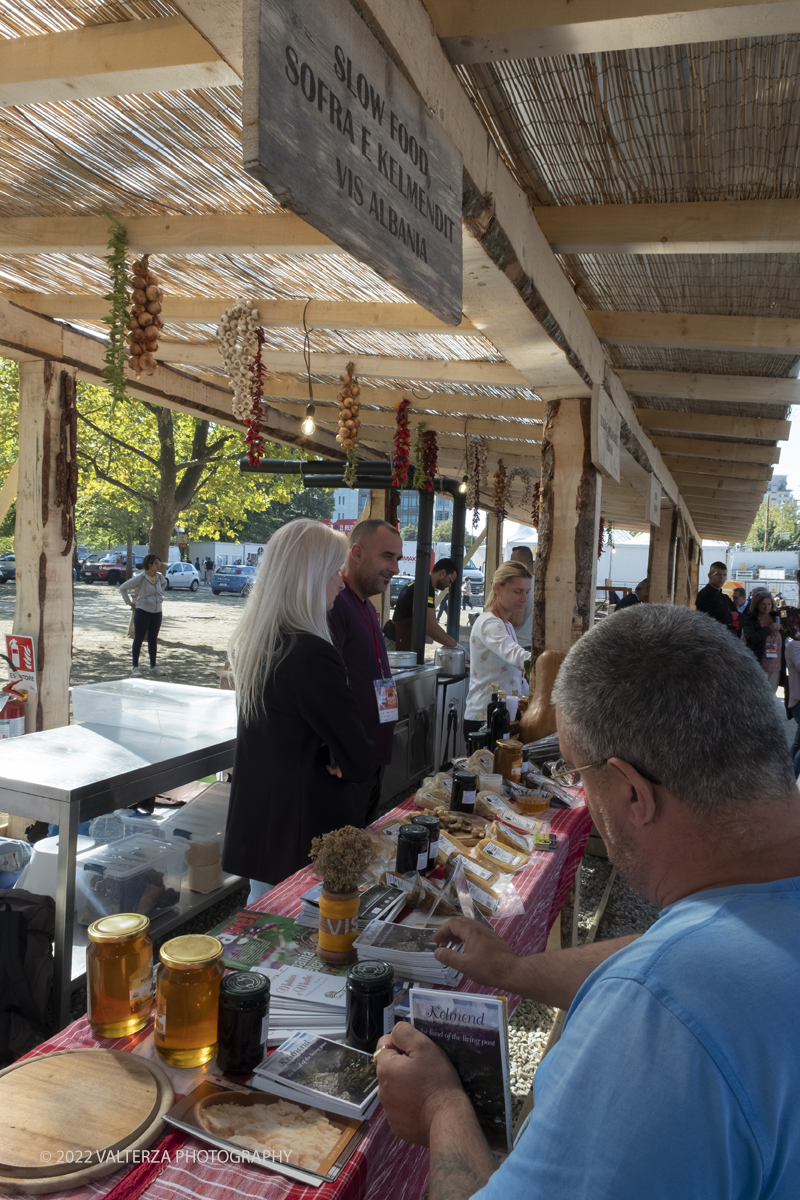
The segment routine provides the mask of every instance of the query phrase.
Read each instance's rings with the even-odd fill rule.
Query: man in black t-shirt
[[[721,588],[727,579],[727,565],[718,561],[711,564],[708,577],[708,584],[698,592],[695,601],[695,608],[699,611],[707,614],[728,627],[734,636],[740,636],[739,615],[733,602]]]
[[[448,588],[456,578],[457,571],[455,563],[449,557],[436,561],[430,576],[426,616],[426,636],[448,647],[454,647],[458,644],[441,628],[436,619],[434,600],[436,590]],[[394,610],[393,621],[395,646],[397,650],[409,650],[411,646],[411,632],[414,586],[412,581],[401,590]],[[391,626],[386,630],[387,636],[391,637]]]

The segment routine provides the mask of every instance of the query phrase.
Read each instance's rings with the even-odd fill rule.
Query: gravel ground
[[[531,1088],[536,1068],[542,1057],[555,1019],[556,1010],[529,1000],[523,1000],[511,1020],[509,1032],[512,1105],[515,1117]],[[646,931],[657,917],[657,909],[636,895],[618,874],[615,880],[596,940],[610,939]],[[581,894],[579,908],[579,941],[584,943],[612,869],[609,861],[585,853],[582,863]]]

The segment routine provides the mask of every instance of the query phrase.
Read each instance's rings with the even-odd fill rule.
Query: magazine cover
[[[293,918],[280,915],[241,910],[221,924],[208,931],[210,935],[218,938],[224,947],[223,964],[231,969],[248,970],[256,968],[267,972],[291,965],[329,975],[346,975],[347,966],[333,966],[324,962],[317,956],[318,932],[300,924]]]
[[[410,995],[410,1023],[440,1046],[455,1067],[491,1148],[510,1152],[512,1127],[507,1035],[507,1009],[504,997],[489,997],[476,994],[412,988]]]
[[[373,921],[356,939],[356,946],[368,946],[375,949],[384,949],[399,953],[424,954],[433,955],[438,945],[432,941],[432,934],[437,931],[438,926],[428,926],[412,927],[385,921]]]
[[[377,1088],[377,1073],[372,1055],[306,1032],[297,1032],[256,1069],[255,1075],[267,1088],[271,1077],[297,1087],[321,1093],[363,1109],[368,1105]]]
[[[319,1111],[311,1104],[288,1100],[221,1080],[207,1079],[181,1100],[164,1117],[168,1123],[229,1154],[233,1162],[237,1158],[315,1187],[336,1180],[368,1129],[366,1123]]]

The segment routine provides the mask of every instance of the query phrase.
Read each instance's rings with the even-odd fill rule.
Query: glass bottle
[[[356,963],[348,969],[346,985],[347,1020],[346,1029],[346,1045],[373,1054],[380,1036],[391,1033],[394,1026],[394,969],[389,963],[367,960]]]
[[[269,1028],[270,981],[268,977],[252,971],[234,971],[223,978],[220,987],[217,1062],[221,1071],[237,1074],[249,1074],[263,1061]]]
[[[219,991],[224,969],[221,959],[223,948],[218,939],[205,935],[185,935],[171,939],[162,946],[156,980],[156,1011],[154,1041],[161,1058],[169,1065],[175,1067],[194,1067],[209,1061],[217,1052]]]
[[[136,913],[118,913],[98,919],[87,928],[89,943],[86,952],[87,999],[87,1015],[93,1031],[97,1036],[111,1038],[128,1036],[141,1030],[149,1019],[153,1004],[153,976],[152,941],[149,935],[149,918]]]
[[[510,736],[510,719],[508,710],[505,703],[506,693],[501,690],[498,694],[498,703],[492,714],[490,726],[491,733],[489,747],[492,752],[496,749],[497,743],[506,739]]]
[[[492,686],[491,699],[487,706],[487,710],[485,724],[491,731],[491,719],[494,711],[498,705],[499,701],[499,683],[493,683]]]

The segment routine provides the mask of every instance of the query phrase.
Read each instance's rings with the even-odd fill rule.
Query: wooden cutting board
[[[152,1062],[121,1051],[98,1049],[78,1049],[57,1052],[14,1064],[0,1073],[0,1110],[4,1117],[0,1132],[0,1191],[7,1194],[38,1193],[74,1187],[120,1169],[121,1164],[108,1157],[142,1148],[152,1143],[163,1129],[163,1114],[174,1104],[174,1091],[164,1071]]]

